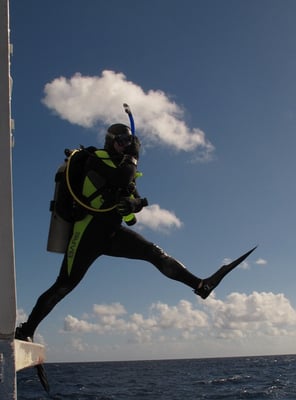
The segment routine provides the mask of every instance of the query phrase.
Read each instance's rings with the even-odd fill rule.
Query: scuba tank
[[[57,211],[57,203],[61,195],[61,185],[63,185],[62,180],[65,173],[66,163],[60,166],[56,174],[55,179],[55,184],[54,199],[50,203],[50,207],[51,215],[49,231],[48,236],[47,247],[47,251],[58,253],[66,253],[67,247],[72,230],[73,224],[72,222],[67,221],[61,217]]]

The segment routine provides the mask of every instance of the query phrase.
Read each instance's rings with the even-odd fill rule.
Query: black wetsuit
[[[93,262],[101,255],[134,259],[144,260],[152,264],[162,273],[169,278],[179,281],[194,289],[200,284],[201,280],[188,271],[182,264],[167,254],[159,247],[148,241],[138,233],[127,227],[122,225],[122,216],[114,209],[108,212],[104,212],[93,215],[89,213],[81,220],[74,223],[73,233],[68,245],[68,250],[64,257],[59,275],[55,283],[45,292],[40,296],[27,321],[23,326],[23,333],[27,336],[32,336],[40,322],[44,319],[57,303],[78,285]],[[111,159],[117,168],[111,167],[98,158],[91,157],[86,165],[86,176],[89,171],[94,171],[100,175],[104,184],[101,190],[105,201],[101,208],[106,208],[113,204],[118,198],[118,193],[126,194],[130,185],[134,180],[136,169],[136,164],[123,160],[123,156],[111,157]]]

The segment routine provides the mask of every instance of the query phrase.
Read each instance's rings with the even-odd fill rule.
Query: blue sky
[[[102,146],[106,126],[116,122],[129,123],[121,104],[127,102],[133,110],[138,135],[143,143],[139,168],[144,174],[138,184],[140,193],[149,199],[150,207],[140,214],[135,228],[181,261],[198,276],[206,277],[226,261],[235,258],[255,245],[260,246],[242,267],[233,272],[205,302],[197,298],[188,287],[166,278],[148,263],[103,257],[95,262],[83,281],[39,326],[36,339],[47,344],[47,361],[90,361],[225,356],[294,353],[296,332],[295,257],[295,132],[296,68],[295,21],[296,3],[292,0],[228,0],[96,1],[92,0],[10,1],[11,41],[14,47],[11,69],[13,80],[12,114],[15,121],[13,163],[16,265],[19,320],[24,321],[34,305],[37,297],[53,283],[59,271],[61,255],[46,252],[46,246],[50,214],[48,208],[53,195],[55,171],[62,161],[64,148],[77,148],[80,144]]]

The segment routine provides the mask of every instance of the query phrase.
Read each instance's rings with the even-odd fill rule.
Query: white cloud
[[[25,311],[21,308],[19,308],[18,310],[17,308],[16,321],[16,325],[20,325],[18,324],[22,323],[27,320],[27,316],[28,317]]]
[[[173,329],[179,329],[185,332],[192,332],[194,329],[208,326],[208,320],[206,314],[198,309],[194,309],[193,305],[189,301],[181,300],[177,306],[169,306],[160,302],[152,305],[151,309],[155,314],[160,328],[164,330],[172,328]]]
[[[215,297],[209,297],[208,301],[204,304],[212,323],[213,329],[211,334],[223,337],[235,337],[260,336],[264,335],[268,336],[287,335],[295,332],[296,322],[296,311],[291,305],[288,299],[282,294],[278,294],[262,292],[254,292],[249,295],[238,293],[232,293],[227,297],[225,302],[215,299]]]
[[[68,315],[65,319],[64,323],[64,327],[65,331],[70,331],[83,332],[87,333],[96,331],[98,333],[103,333],[103,332],[99,327],[98,325],[96,328],[95,324],[90,323],[84,320],[80,320],[70,315]]]
[[[79,352],[83,352],[88,351],[90,346],[80,338],[76,338],[75,337],[71,338],[71,344],[72,348]]]
[[[163,91],[155,90],[144,91],[139,85],[127,80],[124,74],[108,70],[104,70],[101,76],[83,76],[77,73],[69,79],[62,77],[55,79],[51,82],[46,84],[44,90],[45,96],[43,100],[44,104],[62,118],[72,123],[88,128],[96,126],[98,123],[106,125],[116,122],[128,123],[127,116],[124,112],[122,105],[126,102],[130,105],[135,116],[138,135],[148,143],[155,143],[169,146],[177,150],[192,151],[198,151],[199,159],[209,159],[214,149],[213,145],[206,139],[204,132],[197,128],[190,129],[183,120],[184,114],[183,109],[169,98]]]
[[[94,306],[95,315],[91,317],[91,322],[68,315],[65,319],[65,331],[83,334],[94,332],[100,335],[108,335],[109,341],[111,336],[115,342],[124,338],[127,343],[159,343],[164,340],[169,341],[181,340],[186,341],[198,338],[211,338],[227,340],[248,340],[256,338],[288,337],[295,335],[296,321],[296,311],[291,305],[288,299],[282,294],[264,293],[253,292],[250,296],[242,293],[232,293],[224,301],[216,299],[214,295],[210,296],[206,301],[198,300],[199,307],[186,300],[182,300],[176,305],[172,306],[159,302],[151,305],[146,316],[140,313],[128,314],[123,306],[118,303],[116,307],[103,305],[104,312],[96,312],[101,309],[99,304]],[[118,314],[118,310],[123,311]]]
[[[86,333],[95,332],[99,334],[113,333],[114,335],[121,334],[127,335],[129,341],[144,342],[151,341],[156,333],[160,334],[165,331],[174,330],[182,330],[183,334],[186,332],[191,332],[196,328],[205,327],[207,324],[207,319],[204,312],[194,308],[190,302],[182,300],[175,306],[170,306],[160,303],[152,304],[149,311],[149,316],[145,317],[141,314],[135,313],[128,316],[124,319],[119,317],[116,311],[113,315],[111,310],[115,308],[111,305],[108,309],[109,313],[96,312],[100,309],[100,305],[94,305],[95,317],[98,320],[91,322],[85,321],[69,315],[65,318],[64,325],[65,331],[80,332]],[[106,310],[106,304],[102,307]]]
[[[109,315],[113,315],[117,316],[126,314],[127,312],[123,306],[119,303],[112,303],[111,305],[101,304],[102,305],[95,304],[93,307],[94,313],[100,316]]]
[[[268,262],[264,259],[260,258],[256,261],[256,264],[261,265],[266,265],[267,263]]]
[[[175,228],[182,228],[182,223],[176,216],[172,211],[164,210],[166,209],[161,209],[159,205],[155,204],[144,208],[137,216],[137,220],[139,224],[144,225],[152,230],[166,232],[170,229]]]

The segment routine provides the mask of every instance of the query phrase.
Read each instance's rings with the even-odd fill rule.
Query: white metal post
[[[17,400],[16,372],[20,369],[39,364],[44,362],[45,356],[45,351],[43,346],[14,339],[16,320],[16,298],[15,275],[13,207],[12,182],[12,136],[11,103],[12,81],[10,74],[10,51],[9,0],[0,0],[0,400]]]
[[[0,398],[5,400],[16,399],[15,359],[14,352],[14,335],[16,319],[16,298],[15,281],[14,248],[12,194],[11,142],[11,79],[10,75],[9,6],[8,0],[0,0],[0,189],[1,187],[0,196]]]

